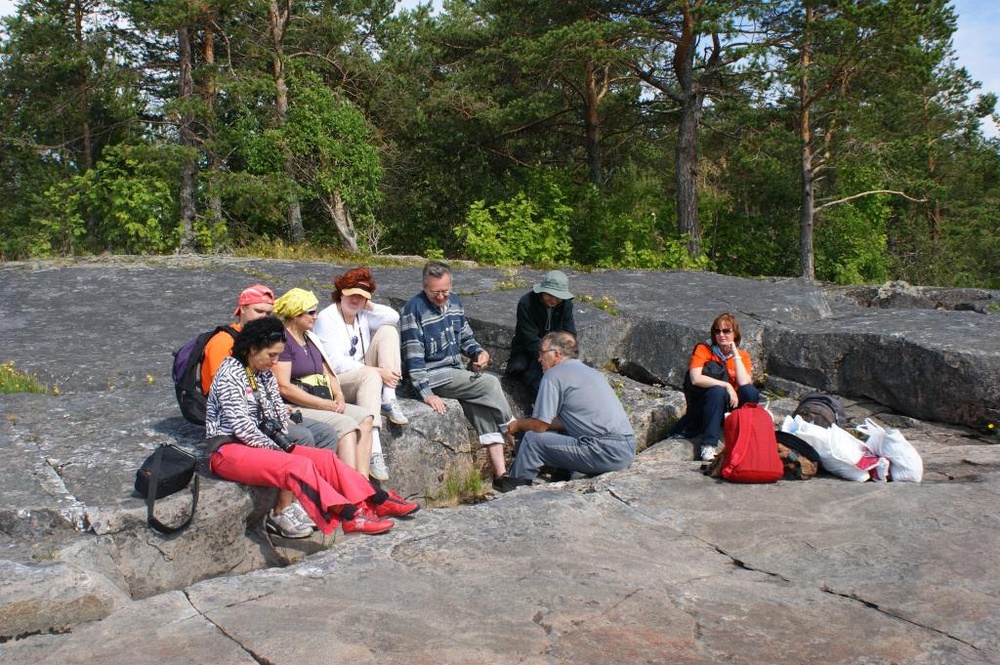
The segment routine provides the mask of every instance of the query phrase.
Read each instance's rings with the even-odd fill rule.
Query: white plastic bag
[[[867,436],[867,440],[864,445],[878,456],[887,458],[891,461],[890,476],[891,481],[912,482],[922,482],[923,466],[922,459],[916,450],[897,429],[885,429],[870,419],[865,419],[864,423],[856,429]]]
[[[782,424],[782,430],[796,435],[811,445],[819,455],[822,468],[835,475],[849,480],[861,482],[869,480],[870,476],[869,471],[860,469],[857,465],[865,454],[862,442],[836,425],[826,428],[804,421],[801,416],[792,417],[786,416]]]

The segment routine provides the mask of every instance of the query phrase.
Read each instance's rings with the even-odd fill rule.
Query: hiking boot
[[[700,458],[702,461],[709,462],[713,461],[717,455],[718,450],[717,446],[709,445],[706,444],[701,446],[700,451]]]
[[[382,411],[388,418],[391,423],[402,426],[410,423],[407,417],[402,411],[397,401],[394,397],[390,402],[382,404]]]
[[[296,500],[290,506],[293,510],[295,519],[302,525],[309,527],[314,531],[318,530],[318,527],[305,510],[303,506]]]
[[[297,539],[306,538],[312,535],[313,528],[300,522],[295,514],[294,503],[277,514],[269,513],[265,521],[265,527],[269,533],[287,539]]]
[[[372,535],[384,533],[388,531],[394,526],[394,521],[387,519],[382,519],[374,514],[366,508],[359,506],[353,519],[341,522],[344,533],[362,533]]]
[[[370,460],[370,465],[369,472],[370,476],[381,481],[389,480],[389,474],[385,460],[384,454],[380,453],[372,453]]]
[[[419,503],[406,501],[405,499],[393,490],[387,490],[388,498],[381,504],[373,505],[374,511],[377,517],[406,517],[418,511],[420,508]]]
[[[495,490],[502,493],[510,492],[518,487],[532,485],[533,481],[529,479],[520,479],[511,477],[505,473],[504,475],[494,479],[492,485]]]

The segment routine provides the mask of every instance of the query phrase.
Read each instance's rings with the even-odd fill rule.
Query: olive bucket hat
[[[547,273],[541,281],[533,286],[534,293],[547,293],[562,300],[569,300],[575,298],[568,288],[568,278],[562,271],[554,270]]]

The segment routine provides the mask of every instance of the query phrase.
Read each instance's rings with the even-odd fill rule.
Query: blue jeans
[[[728,391],[720,386],[714,386],[705,390],[700,399],[701,423],[702,430],[700,439],[701,445],[716,446],[720,438],[720,432],[725,412],[730,411],[728,399]],[[752,384],[747,384],[737,389],[738,401],[739,406],[748,403],[758,403],[760,398],[759,390]],[[691,404],[687,411],[694,414],[697,404]],[[698,435],[693,433],[692,437]]]
[[[575,471],[589,475],[598,475],[606,472],[627,468],[634,458],[636,446],[634,436],[616,437],[582,437],[578,439],[558,432],[535,432],[527,431],[519,444],[510,473],[510,477],[526,480],[534,479],[543,465],[570,471]]]

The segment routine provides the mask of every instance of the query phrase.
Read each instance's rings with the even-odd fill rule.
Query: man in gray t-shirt
[[[577,359],[577,345],[574,336],[563,331],[547,334],[542,341],[538,359],[544,371],[532,417],[513,420],[506,429],[509,440],[518,432],[524,433],[509,475],[499,479],[493,484],[499,491],[508,491],[520,485],[531,484],[542,465],[592,475],[625,468],[633,461],[635,453],[634,431],[619,400],[602,374]]]

